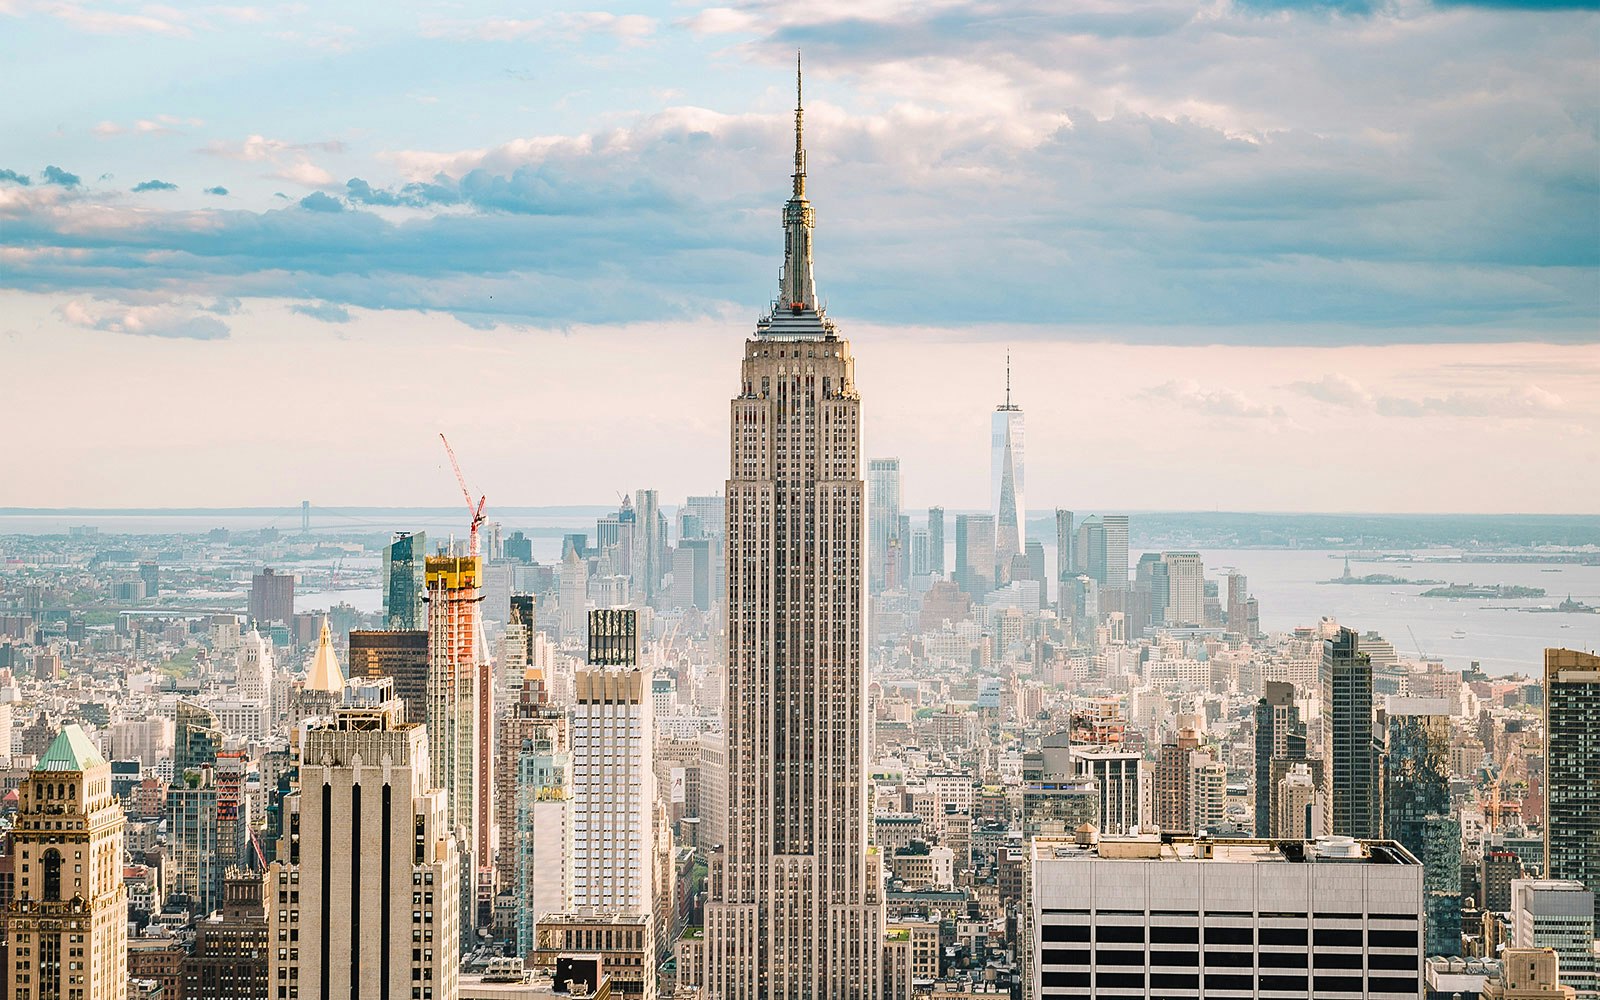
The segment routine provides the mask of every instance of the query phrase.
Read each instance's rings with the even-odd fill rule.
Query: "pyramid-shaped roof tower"
[[[107,763],[79,725],[69,724],[63,727],[37,765],[34,771],[65,771],[80,772]]]

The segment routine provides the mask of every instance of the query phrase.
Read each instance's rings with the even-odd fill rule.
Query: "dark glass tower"
[[[399,532],[384,550],[382,580],[383,615],[384,628],[411,631],[426,629],[424,616],[426,535],[420,532],[415,534]]]
[[[1389,700],[1389,711],[1380,714],[1387,743],[1383,757],[1383,835],[1405,846],[1424,866],[1424,899],[1428,955],[1459,955],[1461,951],[1461,834],[1459,820],[1452,815],[1450,789],[1450,723],[1448,702],[1410,698]]]
[[[1359,650],[1359,636],[1355,631],[1341,626],[1337,637],[1325,640],[1320,677],[1326,716],[1323,726],[1324,754],[1331,784],[1332,833],[1363,839],[1379,838],[1379,815],[1377,805],[1377,757],[1372,733],[1374,707],[1371,659]]]
[[[1564,649],[1546,649],[1545,674],[1547,790],[1544,817],[1545,841],[1544,878],[1577,880],[1597,896],[1596,918],[1600,920],[1600,655]]]

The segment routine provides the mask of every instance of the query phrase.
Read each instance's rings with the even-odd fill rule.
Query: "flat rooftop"
[[[1397,842],[1384,840],[1356,840],[1344,837],[1326,837],[1314,841],[1242,838],[1201,838],[1152,834],[1129,836],[1084,836],[1072,837],[1036,837],[1032,843],[1034,860],[1152,861],[1182,863],[1300,863],[1419,865],[1419,861]]]

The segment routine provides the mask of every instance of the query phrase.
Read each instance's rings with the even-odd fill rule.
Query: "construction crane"
[[[1411,638],[1413,643],[1422,659],[1427,660],[1428,656],[1421,646],[1411,626],[1407,624],[1407,630]]]
[[[467,485],[455,454],[445,435],[441,431],[440,436],[449,457],[454,473],[467,504],[470,518],[469,555],[475,558],[480,554],[479,528],[485,521],[486,495],[481,495],[475,507],[470,490]]]

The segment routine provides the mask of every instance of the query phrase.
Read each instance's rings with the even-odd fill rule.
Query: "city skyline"
[[[541,463],[579,469],[591,443],[625,451],[668,496],[715,482],[722,395],[707,359],[750,322],[770,282],[760,234],[777,192],[766,152],[782,144],[787,88],[774,82],[798,45],[808,46],[828,251],[840,271],[830,288],[871,351],[862,389],[882,400],[866,433],[868,452],[905,461],[907,506],[981,507],[982,486],[954,470],[981,465],[1004,346],[1016,352],[1016,394],[1029,408],[1030,496],[1070,506],[1143,510],[1141,471],[1206,453],[1221,475],[1186,488],[1197,508],[1333,510],[1306,470],[1368,477],[1361,509],[1376,510],[1563,511],[1600,487],[1600,363],[1592,272],[1592,131],[1581,124],[1597,82],[1592,11],[1469,4],[1225,4],[1201,18],[1180,5],[1000,19],[964,50],[944,33],[979,16],[967,2],[951,3],[944,22],[868,3],[858,24],[828,7],[660,8],[514,19],[477,7],[399,19],[350,3],[295,21],[274,7],[150,12],[17,1],[1,7],[23,80],[0,145],[0,211],[9,244],[0,282],[0,349],[21,364],[74,376],[18,382],[17,406],[58,413],[61,435],[20,441],[15,459],[60,474],[0,488],[0,505],[251,504],[278,487],[351,504],[449,501],[449,481],[390,459],[397,444],[447,431],[501,502],[542,500]],[[442,367],[472,372],[482,404],[468,415],[406,404]],[[43,87],[31,60],[69,49],[94,107]],[[110,412],[140,412],[149,437],[130,450],[100,433]],[[423,49],[444,56],[419,78],[396,81],[388,57]],[[155,52],[186,75],[118,73]],[[214,472],[179,485],[154,470],[188,461]],[[226,79],[194,60],[219,46],[235,56]],[[625,404],[595,406],[593,381],[625,388]],[[1541,473],[1566,461],[1570,491],[1544,490]],[[542,433],[513,442],[500,427],[532,418]],[[149,393],[175,370],[186,374],[183,394]],[[240,384],[262,399],[257,419],[242,419]],[[284,101],[336,86],[347,102]],[[1498,84],[1458,98],[1489,64]],[[612,484],[594,481],[574,492],[604,499]],[[241,415],[195,427],[193,412]]]
[[[637,0],[629,10],[499,7],[496,0],[205,6],[122,0],[0,0],[0,45],[21,77],[0,126],[0,346],[13,424],[0,498],[0,828],[0,963],[14,1000],[1000,1000],[1505,997],[1600,998],[1600,515],[1582,513],[1600,479],[1600,0],[1083,0],[822,0]]]

